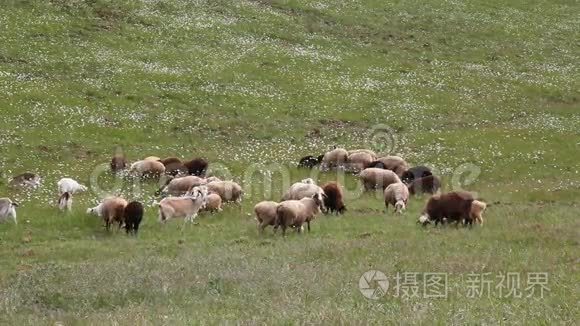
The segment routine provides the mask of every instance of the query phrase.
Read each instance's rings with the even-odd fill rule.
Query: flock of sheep
[[[374,151],[363,149],[348,151],[342,148],[336,148],[319,157],[307,156],[300,160],[298,168],[318,168],[323,171],[338,169],[356,174],[367,191],[382,190],[386,209],[393,205],[395,213],[404,213],[411,194],[426,193],[432,194],[417,222],[423,224],[453,222],[466,225],[483,224],[482,215],[486,208],[486,203],[477,200],[471,193],[462,191],[440,194],[441,180],[426,166],[410,167],[403,158],[396,156],[379,157]],[[158,209],[159,221],[164,222],[173,218],[184,218],[187,223],[193,221],[201,211],[221,211],[224,202],[240,203],[243,196],[242,186],[233,181],[224,181],[214,176],[206,177],[208,161],[198,158],[186,162],[174,157],[163,159],[156,157],[147,157],[128,166],[126,158],[121,154],[117,154],[111,160],[110,167],[112,172],[120,176],[123,171],[134,177],[162,179],[161,186],[155,194],[163,198],[154,204]],[[268,226],[273,226],[275,233],[280,227],[284,235],[289,227],[301,232],[305,223],[310,232],[310,224],[320,212],[341,214],[346,211],[342,186],[337,182],[330,182],[320,186],[312,179],[308,178],[295,183],[284,193],[280,202],[262,201],[255,205],[254,211],[260,233]],[[144,205],[137,201],[129,202],[122,197],[112,196],[105,198],[98,206],[88,209],[87,213],[101,217],[107,230],[114,224],[125,228],[127,233],[137,234],[144,212]],[[70,178],[62,178],[57,184],[59,194],[58,205],[61,210],[71,210],[73,194],[86,191],[87,187]],[[7,198],[0,198],[0,222],[12,218],[16,224],[16,203]],[[40,176],[30,173],[26,173],[13,178],[10,184],[16,186],[37,187],[40,183]]]

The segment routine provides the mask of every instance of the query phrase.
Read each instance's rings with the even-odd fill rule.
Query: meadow
[[[359,1],[311,0],[10,0],[0,7],[0,197],[10,197],[19,203],[18,224],[0,223],[0,325],[276,324],[577,324],[580,319],[579,223],[580,201],[580,5],[574,0]],[[321,154],[336,145],[400,155],[413,165],[428,164],[443,177],[445,191],[463,189],[475,192],[489,204],[483,227],[421,227],[415,223],[428,196],[415,197],[402,217],[386,211],[379,195],[361,193],[356,178],[340,173],[321,173],[295,169],[300,156]],[[241,182],[247,193],[241,206],[228,205],[222,213],[201,216],[190,226],[176,220],[161,225],[152,206],[157,183],[115,179],[104,168],[117,149],[133,161],[150,155],[208,158],[212,173]],[[319,216],[309,234],[258,235],[253,217],[253,204],[265,199],[278,200],[288,183],[312,175],[321,182],[340,179],[347,189],[347,213],[341,216]],[[105,232],[99,219],[84,213],[106,192],[116,192],[149,205],[138,237],[129,237],[122,231]],[[448,293],[444,298],[395,293],[396,276],[405,273],[443,273],[447,276]],[[92,191],[76,196],[72,213],[58,212],[56,182],[66,175],[92,187]],[[359,290],[359,278],[369,270],[379,270],[389,277],[389,291],[377,300],[366,299]],[[8,187],[11,176],[28,171],[42,174],[43,186],[29,192]],[[546,273],[548,292],[526,296],[529,273]],[[471,297],[470,275],[485,275],[493,281],[489,290]],[[515,293],[498,284],[509,272],[521,276]],[[427,281],[420,277],[406,287],[423,289]]]

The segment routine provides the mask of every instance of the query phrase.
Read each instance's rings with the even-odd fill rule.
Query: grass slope
[[[0,194],[21,202],[19,225],[0,224],[0,324],[95,324],[280,323],[357,324],[416,323],[514,323],[573,324],[579,320],[578,219],[580,188],[580,76],[577,68],[580,8],[577,1],[393,1],[269,0],[242,1],[10,0],[0,9]],[[471,230],[447,228],[421,229],[414,224],[426,197],[414,199],[404,217],[385,214],[382,202],[371,194],[360,195],[353,177],[331,174],[315,175],[322,181],[341,178],[349,190],[348,213],[342,217],[320,217],[309,235],[287,237],[257,236],[252,215],[252,205],[266,197],[277,199],[287,183],[308,176],[292,168],[300,156],[323,152],[336,143],[349,148],[367,147],[403,156],[415,164],[431,164],[444,178],[445,189],[465,188],[496,204],[488,209],[485,227]],[[242,182],[248,194],[241,208],[229,205],[221,214],[200,217],[198,225],[183,226],[178,220],[161,226],[150,208],[138,240],[116,232],[104,233],[98,220],[83,213],[98,198],[96,193],[77,195],[73,214],[64,217],[55,210],[55,181],[66,175],[88,183],[97,166],[107,162],[117,147],[134,160],[149,155],[206,156],[216,173]],[[375,268],[392,277],[399,272],[449,272],[449,299],[395,298],[392,292],[377,302],[364,299],[357,288],[360,275]],[[495,294],[474,299],[465,298],[467,273],[535,272],[548,272],[550,292],[543,298],[504,298]],[[43,174],[45,186],[33,192],[20,192],[7,188],[8,177],[28,170]],[[155,184],[124,182],[121,186],[124,195],[151,203]],[[105,189],[114,189],[115,180],[105,174],[95,182]],[[389,126],[395,142],[375,131],[379,125]]]

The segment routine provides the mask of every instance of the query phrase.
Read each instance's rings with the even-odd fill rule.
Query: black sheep
[[[133,201],[126,206],[124,210],[124,215],[125,227],[127,234],[133,233],[131,234],[137,235],[140,223],[141,223],[144,213],[144,209],[143,205],[139,202]]]
[[[403,182],[407,184],[411,183],[413,180],[433,175],[432,171],[427,167],[425,166],[417,166],[411,168],[403,173],[401,180]]]

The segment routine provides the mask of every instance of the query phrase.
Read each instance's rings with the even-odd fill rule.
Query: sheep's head
[[[428,215],[424,213],[424,214],[420,216],[417,222],[418,223],[424,225],[422,226],[427,226],[425,225],[430,224],[430,220],[429,215]]]
[[[88,187],[84,185],[80,185],[79,187],[79,191],[82,192],[86,192],[88,189]]]
[[[315,184],[315,182],[312,178],[309,178],[301,180],[301,183],[310,184]]]
[[[406,205],[404,201],[397,201],[395,204],[395,211],[400,214],[401,214],[405,211],[406,207]]]
[[[487,206],[487,204],[483,202],[475,200],[472,203],[471,207],[470,212],[471,217],[474,219],[476,223],[483,224],[483,218],[482,213],[486,210]]]

